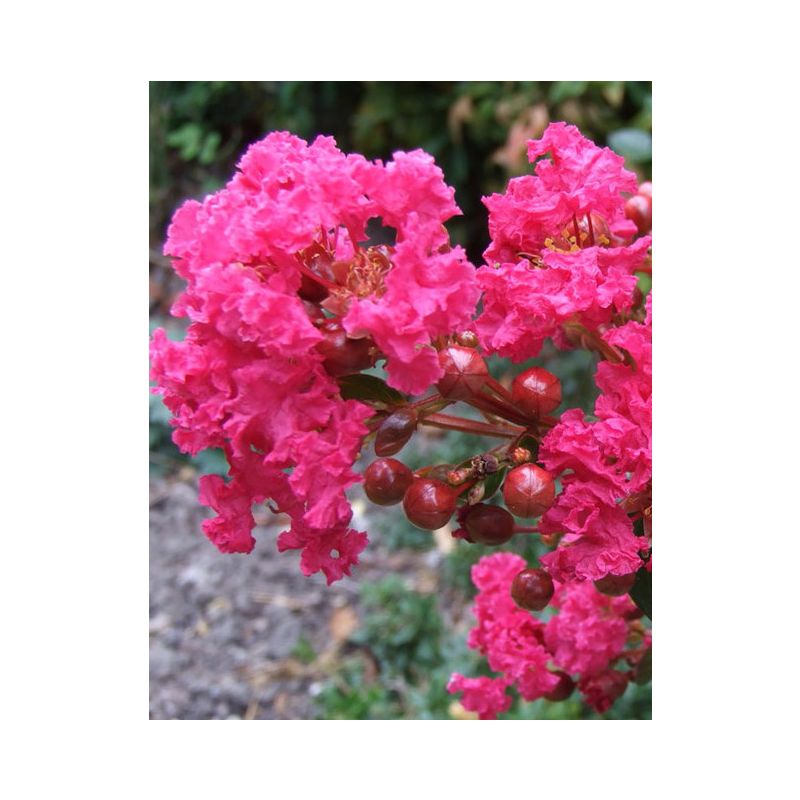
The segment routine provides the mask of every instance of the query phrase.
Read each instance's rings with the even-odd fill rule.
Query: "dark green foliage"
[[[333,134],[342,150],[360,152],[369,158],[389,159],[393,151],[422,148],[431,153],[456,191],[456,200],[465,215],[448,224],[456,240],[467,247],[470,258],[477,264],[489,240],[481,196],[503,189],[509,176],[530,170],[520,153],[505,150],[511,128],[533,117],[540,122],[563,120],[576,124],[599,144],[611,144],[647,177],[650,157],[646,145],[651,125],[650,83],[605,81],[550,82],[512,81],[498,82],[216,82],[151,82],[150,87],[151,125],[150,129],[152,229],[151,236],[156,246],[176,205],[188,196],[199,196],[220,186],[227,179],[246,146],[273,130],[288,130],[308,140],[319,134]]]

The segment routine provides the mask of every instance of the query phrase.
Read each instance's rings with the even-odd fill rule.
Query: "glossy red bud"
[[[378,456],[390,456],[399,452],[409,440],[417,428],[418,420],[417,413],[411,409],[399,409],[388,416],[381,424],[377,431],[374,448]]]
[[[480,503],[470,507],[462,519],[462,526],[468,533],[472,541],[478,543],[486,545],[500,545],[511,539],[514,533],[514,518],[509,512],[498,506]]]
[[[409,467],[396,459],[388,458],[381,458],[373,462],[364,472],[364,490],[368,497],[373,503],[384,506],[394,505],[400,502],[413,481],[413,474]]]
[[[652,203],[651,199],[643,195],[639,194],[631,197],[625,203],[624,211],[627,218],[634,222],[640,234],[648,233],[652,227]]]
[[[514,404],[526,414],[538,417],[548,414],[560,405],[562,397],[561,384],[558,378],[552,373],[540,367],[534,367],[523,372],[516,376],[512,384],[512,399]]]
[[[555,687],[548,693],[544,695],[545,699],[554,702],[562,701],[568,698],[573,692],[575,687],[575,683],[571,677],[566,673],[562,671],[553,671],[559,680]]]
[[[555,485],[549,472],[534,464],[526,463],[512,469],[507,475],[503,487],[503,496],[507,507],[516,517],[529,518],[540,516],[553,504],[555,496]]]
[[[637,194],[641,195],[648,198],[652,201],[652,184],[649,180],[639,185],[637,192]]]
[[[620,671],[612,669],[591,679],[593,689],[592,694],[602,695],[603,699],[603,705],[607,708],[611,706],[626,690],[629,680],[629,675]]]
[[[408,520],[417,527],[428,530],[435,530],[441,528],[449,521],[455,510],[456,506],[457,494],[451,487],[440,481],[423,478],[415,478],[403,497],[403,507]]]
[[[594,581],[594,585],[597,590],[603,594],[611,596],[621,596],[627,594],[634,584],[636,577],[636,572],[624,575],[607,575],[601,579]]]
[[[339,322],[335,320],[328,320],[320,325],[319,329],[325,338],[317,344],[317,349],[324,357],[323,366],[329,374],[335,377],[357,373],[374,365],[375,361],[374,343],[371,338],[353,339],[349,338]]]
[[[477,348],[479,344],[478,336],[473,331],[464,331],[457,334],[456,339],[459,345],[470,348]]]
[[[299,297],[303,300],[315,303],[325,300],[329,294],[328,289],[307,275],[303,273],[301,279],[301,283],[298,292]]]
[[[439,361],[444,372],[443,376],[436,385],[441,395],[449,399],[469,399],[479,391],[484,384],[489,374],[488,368],[484,360],[474,348],[453,345],[439,352]]]
[[[553,597],[554,591],[554,586],[551,576],[543,569],[537,568],[522,570],[515,577],[511,586],[511,597],[519,607],[531,611],[539,611],[545,608]]]

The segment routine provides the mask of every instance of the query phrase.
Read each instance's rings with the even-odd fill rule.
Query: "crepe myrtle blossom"
[[[152,378],[173,416],[175,444],[193,455],[208,447],[223,448],[230,466],[228,480],[209,475],[200,480],[200,499],[219,515],[203,524],[204,531],[222,552],[249,552],[254,546],[252,504],[266,502],[291,518],[291,529],[279,537],[278,549],[301,549],[301,568],[307,575],[322,569],[329,582],[348,574],[366,543],[366,534],[348,528],[352,513],[344,491],[361,478],[352,470],[375,409],[357,400],[343,398],[337,378],[384,361],[390,387],[421,394],[443,374],[431,341],[469,324],[478,296],[475,271],[460,247],[451,247],[442,223],[459,211],[439,169],[425,152],[397,153],[387,165],[340,152],[331,137],[318,137],[311,145],[287,133],[274,133],[248,148],[228,186],[200,202],[189,200],[175,213],[164,250],[188,285],[173,307],[173,314],[190,320],[184,341],[171,342],[163,330],[156,331],[151,344]],[[373,217],[394,230],[394,245],[370,245],[365,228]]]
[[[493,719],[509,708],[512,700],[508,690],[515,689],[524,700],[565,699],[562,686],[577,686],[588,705],[602,714],[621,695],[634,675],[630,667],[640,661],[650,643],[649,634],[637,620],[641,614],[628,596],[613,597],[602,594],[591,582],[570,582],[559,585],[550,605],[556,612],[546,622],[514,603],[511,589],[514,579],[527,566],[524,559],[513,553],[498,553],[483,557],[472,569],[472,579],[479,591],[472,608],[477,621],[468,638],[469,646],[486,656],[489,668],[498,675],[491,677],[470,678],[456,673],[449,680],[448,691],[462,694],[461,703],[467,710],[477,712],[482,719]],[[626,667],[621,671],[615,667],[621,663]]]
[[[171,312],[189,323],[181,342],[157,330],[151,340],[152,378],[172,416],[174,442],[186,454],[219,447],[227,459],[229,474],[200,477],[199,500],[216,514],[201,524],[208,538],[224,553],[249,553],[255,545],[253,507],[259,503],[289,522],[277,539],[278,551],[299,550],[303,574],[322,572],[330,583],[350,574],[367,542],[366,532],[355,529],[347,491],[362,480],[365,497],[378,506],[400,505],[410,523],[427,531],[448,527],[460,548],[477,544],[498,549],[475,564],[471,574],[478,591],[468,644],[484,656],[492,676],[453,675],[448,686],[465,708],[488,720],[509,711],[515,694],[526,701],[562,701],[576,692],[599,714],[608,710],[632,680],[645,681],[651,636],[641,617],[650,615],[648,589],[652,558],[652,298],[638,290],[640,277],[651,272],[652,186],[639,183],[616,154],[589,141],[573,126],[555,122],[527,147],[534,174],[510,180],[505,192],[488,197],[490,244],[478,270],[451,241],[443,224],[458,212],[453,193],[430,156],[420,150],[397,154],[387,163],[341,152],[329,136],[308,143],[288,133],[273,133],[249,148],[226,187],[200,201],[189,200],[175,213],[164,248],[186,285]],[[536,357],[547,339],[562,348],[587,348],[598,358],[594,377],[599,393],[591,415],[565,406],[560,377],[540,365],[510,366]],[[399,459],[425,426],[474,435],[474,454],[458,464],[431,464],[413,470]],[[501,548],[516,536],[540,537],[535,564]],[[368,449],[375,454],[360,475],[353,466]],[[505,380],[495,378],[501,358]]]
[[[485,349],[518,362],[538,355],[544,340],[550,337],[560,348],[582,344],[602,351],[603,343],[596,338],[599,328],[630,312],[636,301],[636,270],[646,267],[651,241],[648,235],[631,241],[638,228],[625,214],[626,193],[637,192],[636,175],[625,169],[623,159],[607,148],[601,148],[581,135],[576,127],[553,122],[540,140],[529,142],[528,153],[536,174],[511,179],[505,192],[483,199],[489,211],[490,245],[485,253],[486,264],[477,271],[483,298],[483,311],[474,325]]]

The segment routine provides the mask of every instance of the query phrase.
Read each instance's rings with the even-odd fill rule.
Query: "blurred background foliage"
[[[578,125],[586,136],[619,152],[642,180],[651,177],[651,83],[621,81],[395,82],[211,82],[152,82],[150,90],[150,327],[165,326],[172,337],[181,338],[184,324],[167,315],[181,284],[161,252],[171,213],[188,197],[200,198],[225,184],[246,147],[272,130],[288,130],[310,141],[318,134],[333,135],[341,150],[387,160],[394,151],[421,148],[434,155],[464,214],[447,224],[453,237],[477,266],[488,243],[487,214],[480,197],[503,190],[509,178],[531,171],[525,153],[526,140],[538,137],[550,121],[562,120]],[[473,621],[467,610],[474,591],[469,574],[472,564],[493,549],[455,541],[439,559],[436,592],[423,592],[407,586],[396,576],[361,585],[361,625],[348,641],[348,651],[335,675],[319,691],[315,700],[321,719],[450,718],[461,713],[444,688],[452,671],[487,675],[485,661],[466,648],[466,633]],[[562,378],[563,408],[580,407],[590,414],[595,400],[594,356],[584,351],[560,352],[548,345],[539,358],[513,367],[495,358],[489,361],[494,376],[505,383],[528,366],[542,365]],[[151,475],[158,477],[227,471],[222,453],[210,450],[193,459],[181,455],[171,442],[169,414],[157,396],[150,396]],[[391,550],[431,551],[438,547],[429,533],[411,527],[398,507],[374,510],[359,502],[372,540]],[[436,431],[418,437],[397,456],[414,468],[433,463],[456,463],[482,450],[480,440],[459,434]],[[515,703],[506,718],[597,718],[576,696],[561,703]],[[650,686],[631,685],[604,719],[650,719]],[[509,547],[534,563],[543,547],[535,536],[516,536]],[[316,655],[308,642],[301,638],[294,656],[312,662]],[[358,487],[352,497],[364,498]]]

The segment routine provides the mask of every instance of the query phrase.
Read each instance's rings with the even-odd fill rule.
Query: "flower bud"
[[[637,192],[637,194],[641,195],[652,200],[652,184],[649,180],[639,185]]]
[[[436,385],[442,396],[451,399],[468,399],[477,393],[484,384],[489,374],[487,365],[482,357],[472,348],[457,346],[451,346],[446,348],[439,353],[440,364],[444,372],[443,376]]]
[[[526,414],[536,417],[540,417],[549,413],[554,410],[560,405],[562,397],[560,380],[553,374],[543,368],[535,367],[523,372],[516,376],[512,385],[512,399],[515,405]]]
[[[507,507],[516,517],[527,518],[540,516],[551,506],[555,498],[555,486],[551,474],[535,464],[526,463],[512,469],[507,475],[503,487],[503,496]]]
[[[466,468],[452,470],[447,473],[447,483],[452,486],[457,486],[462,484],[472,477],[472,471]]]
[[[612,669],[606,672],[590,678],[591,682],[592,695],[596,698],[600,699],[603,707],[608,708],[625,692],[629,681],[629,674],[616,670]]]
[[[457,333],[456,340],[460,346],[471,348],[477,348],[479,344],[478,336],[473,331],[465,331],[458,334]]]
[[[374,365],[375,361],[374,352],[374,344],[371,338],[354,339],[347,336],[339,321],[333,320],[326,320],[319,328],[325,339],[317,344],[317,350],[324,356],[323,367],[333,378],[357,373]]]
[[[514,535],[514,520],[511,514],[501,507],[481,503],[472,506],[463,516],[462,525],[466,530],[473,542],[488,545],[499,545],[505,543]]]
[[[441,481],[423,478],[418,478],[413,480],[403,499],[403,507],[406,515],[410,522],[421,529],[434,530],[441,528],[448,522],[455,510],[457,495],[453,489]]]
[[[485,495],[485,483],[480,482],[470,488],[467,495],[467,499],[468,505],[473,506],[481,502]]]
[[[625,204],[624,211],[627,218],[634,222],[640,234],[648,233],[652,227],[652,203],[651,199],[641,194],[630,197]]]
[[[298,290],[298,295],[302,300],[314,303],[320,302],[326,299],[329,293],[327,288],[322,285],[305,274],[302,274],[300,286]]]
[[[517,447],[510,453],[509,457],[512,463],[517,466],[531,460],[532,454],[530,450],[521,447]]]
[[[554,675],[558,676],[559,681],[554,688],[548,693],[544,695],[545,699],[555,702],[563,701],[571,695],[575,687],[575,683],[567,673],[562,671],[554,671]]]
[[[611,574],[607,575],[601,579],[594,581],[595,588],[601,593],[610,596],[621,596],[627,594],[634,584],[636,577],[636,572],[624,575],[615,575]]]
[[[385,506],[397,504],[402,500],[406,492],[413,481],[413,473],[408,467],[398,460],[390,458],[380,458],[373,462],[364,472],[364,490],[370,500],[375,504]]]
[[[377,432],[374,447],[377,456],[390,456],[399,452],[409,440],[417,428],[418,417],[415,411],[411,409],[399,409],[387,417],[381,424]]]
[[[521,608],[531,611],[539,611],[545,608],[552,598],[554,593],[554,585],[551,577],[543,568],[523,570],[516,575],[511,585],[511,596],[515,603]]]

